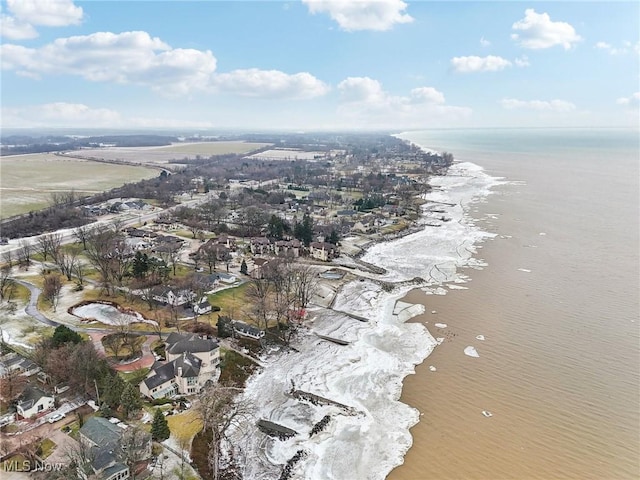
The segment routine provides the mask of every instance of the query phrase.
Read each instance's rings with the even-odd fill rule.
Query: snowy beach
[[[383,267],[388,272],[375,278],[387,282],[404,282],[389,292],[373,279],[363,278],[346,283],[338,294],[332,310],[322,309],[313,310],[304,330],[293,343],[295,351],[264,356],[265,369],[250,378],[244,396],[253,404],[254,420],[264,419],[294,430],[296,434],[285,441],[263,435],[253,424],[232,433],[233,443],[241,448],[246,478],[262,479],[277,478],[288,461],[301,451],[301,459],[292,466],[290,478],[357,479],[382,479],[400,463],[412,443],[410,428],[418,422],[421,414],[429,415],[400,402],[403,379],[432,352],[437,343],[422,323],[407,321],[428,310],[424,305],[407,303],[400,300],[411,290],[418,287],[429,293],[445,293],[443,282],[463,283],[468,280],[457,272],[463,266],[482,268],[483,262],[474,258],[479,243],[493,235],[479,230],[467,215],[470,205],[483,199],[499,181],[485,174],[480,167],[469,163],[453,164],[446,176],[432,177],[433,190],[425,196],[422,221],[425,229],[396,240],[373,245],[362,258],[367,262]],[[302,391],[324,398],[326,402],[313,404],[290,395],[293,390]],[[434,205],[438,206],[438,216],[445,216],[450,219],[437,227],[427,225],[434,215]],[[330,419],[319,433],[313,433],[314,427],[327,415]],[[341,340],[348,344],[342,345],[319,338],[316,334]],[[421,277],[425,282],[414,285],[405,281]],[[369,319],[363,322],[339,312],[344,312]]]

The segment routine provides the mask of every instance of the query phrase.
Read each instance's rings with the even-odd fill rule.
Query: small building
[[[309,249],[310,256],[313,258],[324,261],[329,261],[339,256],[338,246],[327,242],[311,242]]]
[[[232,324],[234,336],[249,338],[255,340],[261,340],[265,335],[264,331],[256,327],[252,326],[240,321],[233,320]]]
[[[193,304],[192,307],[194,314],[199,315],[204,315],[210,313],[212,310],[212,305],[211,305],[206,297],[204,297],[198,302]]]
[[[259,279],[263,278],[266,265],[268,264],[269,260],[264,258],[253,258],[253,268],[248,272],[250,277],[255,279]]]
[[[54,397],[48,395],[38,388],[31,386],[27,386],[20,398],[16,406],[18,416],[22,418],[29,418],[39,416],[51,409],[54,409]]]

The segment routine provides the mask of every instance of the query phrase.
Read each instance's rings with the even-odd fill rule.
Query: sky
[[[423,1],[381,0],[219,1],[158,0],[152,1],[0,0],[1,127],[171,128],[269,130],[410,130],[436,128],[492,127],[639,127],[640,99],[640,2],[552,1]]]

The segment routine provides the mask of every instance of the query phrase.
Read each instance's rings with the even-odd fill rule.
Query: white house
[[[195,295],[190,289],[179,289],[167,286],[155,287],[152,292],[152,298],[161,303],[174,306],[180,306],[193,301]]]
[[[16,407],[18,415],[23,418],[30,418],[34,416],[37,416],[49,410],[54,408],[54,397],[48,395],[40,389],[31,386],[27,386],[22,394]]]

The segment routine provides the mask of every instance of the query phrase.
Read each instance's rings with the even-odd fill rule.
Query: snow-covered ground
[[[294,479],[384,479],[393,468],[401,463],[412,442],[409,428],[419,421],[420,411],[399,402],[404,376],[414,372],[415,366],[423,361],[438,343],[421,323],[407,323],[408,319],[425,312],[424,306],[398,301],[413,287],[405,285],[387,293],[376,281],[363,278],[345,284],[334,302],[334,309],[369,319],[363,322],[338,312],[322,309],[314,310],[307,324],[308,330],[299,336],[293,344],[296,350],[263,357],[265,367],[248,381],[244,397],[253,404],[255,421],[265,419],[295,430],[297,434],[287,440],[277,440],[259,432],[255,425],[244,426],[233,433],[234,443],[242,448],[245,478],[260,479],[277,478],[288,460],[301,450],[306,454],[292,469]],[[477,253],[477,243],[493,236],[477,228],[466,214],[471,204],[484,198],[499,181],[487,175],[478,167],[468,162],[452,166],[447,177],[435,177],[431,183],[436,187],[425,199],[449,204],[425,204],[424,209],[425,223],[436,214],[427,211],[436,206],[449,221],[402,238],[372,246],[362,259],[385,268],[387,273],[378,277],[386,281],[400,281],[421,277],[429,282],[424,291],[431,294],[447,294],[442,282],[463,283],[468,279],[458,272],[463,265],[481,269],[484,263],[472,257]],[[314,405],[291,397],[289,393],[292,388],[312,393],[347,406],[331,405]],[[332,418],[322,432],[310,435],[314,425],[327,415]],[[346,341],[349,345],[340,345],[317,337],[315,333]]]

